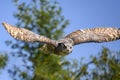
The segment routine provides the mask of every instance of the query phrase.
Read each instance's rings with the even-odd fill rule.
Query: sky
[[[62,8],[62,13],[65,17],[67,19],[71,22],[70,23],[64,31],[66,35],[72,32],[73,31],[81,29],[91,28],[100,27],[113,27],[120,28],[120,0],[68,0],[59,0],[60,5]],[[85,58],[86,62],[89,61],[90,54],[91,55],[97,56],[100,51],[101,51],[103,45],[104,46],[108,48],[112,51],[120,51],[120,40],[117,40],[117,41],[102,43],[88,43],[82,44],[75,46],[73,52],[65,57],[69,60],[75,59],[79,60],[83,57]],[[6,51],[8,52],[13,51],[9,48],[11,47],[6,46],[4,42],[7,40],[14,40],[6,31],[2,25],[1,24],[4,21],[9,23],[13,25],[15,25],[17,21],[13,16],[13,14],[16,10],[16,9],[13,3],[12,4],[12,0],[1,0],[0,4],[0,52]],[[5,73],[7,72],[2,72],[0,75],[0,79],[5,80],[10,80],[10,78],[8,74]],[[5,74],[6,76],[6,77],[4,76]]]

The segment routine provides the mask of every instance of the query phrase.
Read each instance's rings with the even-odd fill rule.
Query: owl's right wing
[[[76,45],[82,43],[96,42],[100,43],[98,42],[106,42],[115,40],[120,39],[120,29],[114,28],[110,28],[112,27],[108,28],[96,28],[90,29],[78,30],[71,33],[66,36],[65,37],[65,38],[69,38],[72,39],[74,44],[72,45]]]
[[[16,39],[21,40],[28,42],[39,42],[48,44],[52,44],[52,45],[56,46],[56,41],[54,40],[52,40],[44,36],[36,34],[31,31],[28,30],[24,28],[18,28],[14,26],[4,22],[2,24],[6,29],[9,34]]]

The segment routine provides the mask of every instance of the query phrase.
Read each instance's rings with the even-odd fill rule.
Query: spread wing
[[[7,23],[3,22],[2,24],[6,29],[10,35],[16,39],[21,40],[28,42],[39,42],[44,43],[51,44],[56,46],[56,41],[54,40],[52,40],[44,36],[36,34],[31,31],[28,30],[24,28],[18,28],[11,25]]]
[[[69,34],[66,36],[64,37],[67,38],[71,38],[73,40],[74,44],[74,45],[82,43],[95,42],[99,42],[97,43],[102,42],[106,42],[115,40],[120,39],[120,29],[114,28],[94,28],[92,29],[78,30]]]

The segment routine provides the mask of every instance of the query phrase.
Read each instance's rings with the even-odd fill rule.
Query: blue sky
[[[60,5],[62,8],[62,13],[65,17],[66,19],[70,20],[70,24],[65,30],[65,35],[70,33],[71,32],[76,30],[88,28],[101,27],[115,27],[120,28],[120,0],[68,0],[59,0],[60,4]],[[82,57],[84,57],[87,63],[88,60],[89,62],[89,57],[91,54],[97,56],[98,52],[102,49],[102,46],[108,47],[111,51],[120,51],[120,40],[111,42],[103,43],[90,43],[82,44],[75,46],[73,52],[67,56],[65,57],[70,60],[73,59],[78,59],[78,60]],[[10,40],[14,40],[5,30],[1,24],[4,20],[5,21],[13,25],[17,22],[15,18],[14,19],[13,14],[16,10],[14,5],[12,2],[12,0],[1,0],[0,5],[0,51],[5,51],[10,52],[11,50],[9,47],[4,44],[4,41],[9,39]],[[2,80],[8,80],[9,79],[9,75],[8,77],[5,72],[4,71],[2,75],[0,75],[0,80],[2,77]],[[7,76],[7,77],[4,77],[4,73]]]

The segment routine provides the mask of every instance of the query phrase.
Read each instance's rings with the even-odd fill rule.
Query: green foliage
[[[8,56],[6,55],[0,54],[0,70],[2,68],[3,69],[6,65],[8,60]]]
[[[120,70],[120,53],[116,53],[110,52],[111,51],[106,48],[104,48],[101,53],[103,53],[98,57],[100,58],[96,58],[97,65],[95,62],[95,67],[96,67],[92,72],[92,74],[96,74],[92,76],[93,79],[97,79],[100,80],[98,79],[103,80],[112,80],[110,79],[115,80],[116,80],[116,79],[112,79],[113,77],[119,74]],[[118,76],[117,79],[118,80],[120,79]],[[95,76],[96,75],[98,76]]]
[[[61,61],[65,61],[60,59],[64,59],[63,58],[55,56],[56,55],[47,55],[44,57],[38,56],[39,58],[38,59],[40,60],[33,59],[36,60],[32,62],[36,63],[40,63],[38,64],[34,64],[35,70],[35,75],[33,79],[34,80],[58,80],[66,78],[64,77],[69,78],[68,76],[68,72],[66,70],[62,69],[63,64],[62,66]],[[40,59],[41,58],[43,59]]]
[[[64,58],[50,54],[50,55],[43,54],[39,49],[40,48],[44,45],[42,44],[37,42],[35,43],[29,43],[21,41],[19,41],[15,40],[17,41],[13,43],[12,41],[10,44],[12,49],[16,49],[15,50],[13,53],[14,57],[22,58],[22,59],[24,66],[16,66],[15,64],[13,69],[9,69],[8,71],[12,77],[13,79],[28,80],[32,79],[33,80],[61,80],[66,78],[66,80],[69,78],[68,71],[63,69],[63,65],[59,64],[62,60],[63,62],[65,61]],[[28,29],[38,34],[47,36],[48,37],[53,39],[57,39],[61,37],[63,33],[64,28],[68,25],[68,20],[66,20],[65,21],[64,16],[61,15],[61,9],[58,3],[54,0],[38,0],[26,1],[21,2],[23,1],[14,0],[14,2],[17,8],[17,12],[14,15],[14,16],[18,21],[16,25],[18,27],[23,27]],[[26,68],[24,70],[20,69],[22,68]],[[29,63],[31,64],[28,64]]]
[[[89,80],[120,80],[120,52],[112,52],[106,48],[102,48],[104,49],[99,53],[99,56],[92,56],[91,59],[92,59],[88,64],[84,64],[80,67],[80,71],[78,72],[76,77],[73,79],[78,80],[76,79],[80,80],[78,79]]]
[[[44,45],[42,44],[37,42],[35,43],[30,43],[19,41],[14,42],[8,41],[8,45],[10,45],[14,52],[12,52],[13,57],[21,58],[22,62],[22,66],[13,65],[13,68],[10,68],[8,71],[13,79],[14,80],[120,80],[120,52],[114,53],[107,49],[108,48],[103,48],[101,52],[100,52],[98,56],[92,56],[90,59],[92,60],[86,64],[81,59],[81,62],[79,62],[75,60],[70,62],[66,61],[65,60],[64,58],[53,54],[47,55],[49,54],[45,54],[38,49]],[[17,12],[14,15],[15,17],[18,21],[16,25],[19,27],[23,27],[28,29],[38,34],[44,35],[50,38],[54,39],[58,39],[62,36],[64,28],[66,28],[68,21],[63,18],[65,17],[61,15],[61,9],[59,6],[58,2],[57,2],[54,0],[35,0],[23,2],[21,1],[20,3],[18,0],[14,0],[14,2],[17,8]],[[0,58],[0,60],[3,60],[3,64],[1,61],[0,66],[6,64],[5,61],[8,58],[4,59]]]

